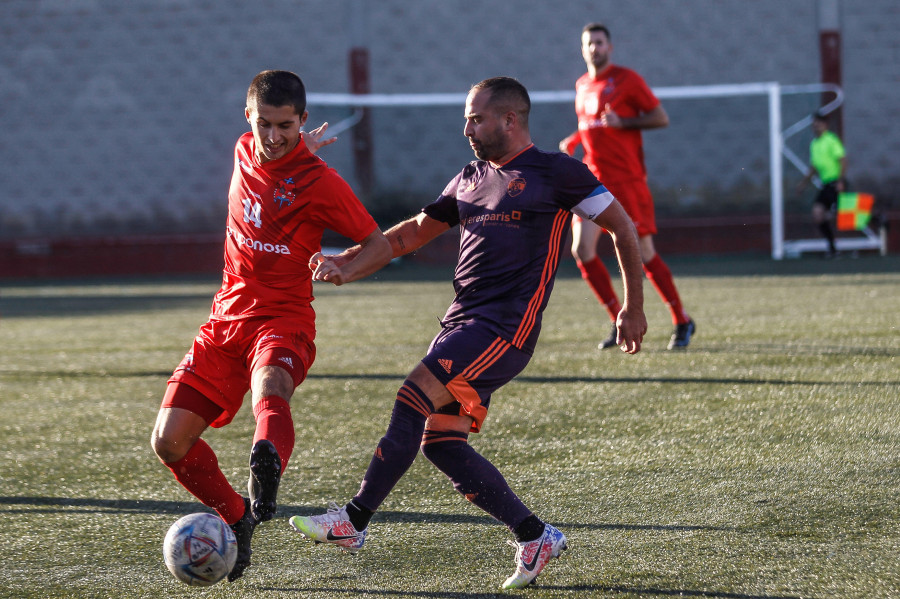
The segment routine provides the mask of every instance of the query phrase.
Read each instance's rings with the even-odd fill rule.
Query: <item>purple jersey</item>
[[[422,209],[429,217],[453,225],[459,224],[461,235],[458,261],[454,278],[455,298],[442,321],[445,327],[460,323],[478,322],[519,349],[532,354],[540,329],[542,312],[547,305],[571,221],[571,210],[588,197],[602,194],[611,197],[585,165],[578,160],[559,152],[545,153],[531,145],[505,164],[499,166],[480,160],[471,162],[448,185],[436,201]]]

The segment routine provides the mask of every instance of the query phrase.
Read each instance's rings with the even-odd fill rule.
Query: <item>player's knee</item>
[[[421,448],[422,455],[440,469],[448,462],[456,462],[463,458],[468,449],[468,430],[462,430],[456,421],[458,417],[452,420],[442,415],[435,415],[423,436]],[[446,418],[451,426],[434,426],[439,418]]]
[[[158,459],[164,463],[170,463],[175,462],[183,458],[187,453],[190,447],[189,443],[163,435],[159,430],[155,428],[151,436],[151,446]]]
[[[421,451],[424,457],[434,464],[439,467],[448,459],[452,460],[467,444],[466,439],[455,439],[451,441],[445,441],[430,443],[426,442],[421,445]]]
[[[251,384],[254,404],[263,397],[276,396],[289,401],[295,389],[294,381],[290,372],[285,368],[272,365],[260,367],[253,375]]]
[[[596,254],[596,249],[590,245],[582,242],[573,244],[572,249],[572,254],[574,258],[582,264],[592,261]]]
[[[817,203],[812,210],[812,216],[815,223],[818,224],[824,221],[826,213],[824,207]]]
[[[580,254],[579,248],[577,245],[573,245],[570,249],[572,257],[577,261],[582,262]]]

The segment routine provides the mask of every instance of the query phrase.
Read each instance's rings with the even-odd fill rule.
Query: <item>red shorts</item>
[[[169,384],[183,383],[192,387],[222,409],[222,413],[210,425],[219,428],[229,423],[237,413],[250,386],[252,372],[263,366],[279,366],[290,373],[296,387],[303,381],[315,358],[316,348],[311,338],[302,325],[306,321],[287,317],[257,318],[235,321],[210,320],[202,326],[190,349],[169,380]]]
[[[653,235],[657,234],[654,205],[649,188],[645,179],[637,179],[629,181],[612,183],[604,181],[606,187],[616,197],[632,220],[639,236]]]

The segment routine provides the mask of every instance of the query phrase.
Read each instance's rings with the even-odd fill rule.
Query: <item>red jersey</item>
[[[576,81],[576,114],[578,118],[578,133],[569,139],[569,153],[573,152],[579,143],[584,147],[584,161],[598,178],[605,183],[629,181],[646,178],[641,129],[620,129],[601,126],[600,116],[607,104],[622,118],[632,118],[655,109],[660,103],[641,76],[632,70],[611,64],[594,79],[588,72]]]
[[[311,270],[307,267],[310,256],[320,250],[323,231],[328,228],[358,243],[377,229],[377,225],[345,181],[321,159],[310,153],[302,141],[288,155],[261,164],[258,160],[252,133],[248,132],[239,138],[235,147],[234,171],[229,191],[223,282],[213,301],[211,319],[235,320],[261,316],[290,316],[308,322],[310,339],[315,337]]]

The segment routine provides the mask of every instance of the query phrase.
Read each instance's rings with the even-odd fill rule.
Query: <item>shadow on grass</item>
[[[637,588],[633,587],[611,586],[575,585],[567,586],[540,585],[540,589],[593,593],[600,592],[621,594],[626,593],[635,595],[658,596],[669,596],[702,597],[718,599],[811,599],[806,595],[802,596],[755,594],[749,594],[718,591],[678,589]]]
[[[20,496],[0,496],[0,503],[3,512],[73,512],[92,513],[97,512],[140,513],[182,515],[199,511],[212,511],[197,502],[87,498]],[[377,512],[376,522],[397,523],[438,523],[496,525],[497,521],[486,515],[446,514],[442,513],[386,510]],[[555,522],[562,529],[673,531],[735,531],[731,528],[687,525],[618,524],[608,523],[573,523]],[[278,511],[282,515],[300,515],[307,516],[322,513],[322,506],[305,506],[281,504]],[[25,506],[11,509],[5,506]]]
[[[471,593],[447,591],[408,591],[384,589],[372,589],[320,587],[260,587],[261,591],[297,594],[304,596],[308,594],[327,594],[327,596],[335,596],[348,595],[355,596],[416,597],[439,599],[484,599],[522,597],[526,595],[512,594],[508,592],[502,593]]]
[[[514,382],[532,384],[589,383],[611,383],[626,384],[649,383],[690,384],[756,385],[780,385],[827,386],[843,386],[862,387],[869,386],[880,387],[900,384],[900,380],[894,381],[870,381],[866,382],[854,381],[802,380],[750,378],[676,377],[636,377],[552,376],[520,376],[515,377]],[[362,380],[392,380],[400,382],[406,376],[391,374],[348,374],[309,374],[307,379]]]
[[[900,380],[862,381],[806,380],[762,378],[692,377],[667,377],[557,376],[525,376],[515,377],[514,382],[529,384],[609,383],[614,384],[660,383],[665,384],[710,384],[735,385],[834,386],[869,387],[895,386],[900,385]],[[171,374],[171,370],[89,371],[46,371],[42,370],[24,371],[17,369],[0,369],[0,377],[20,379],[32,377],[62,379],[72,379],[162,377],[168,378]],[[402,382],[407,375],[394,373],[311,373],[306,378],[312,380],[378,380]]]
[[[570,593],[581,593],[591,598],[597,593],[622,594],[627,593],[632,595],[700,597],[715,599],[810,599],[806,596],[768,595],[733,593],[722,591],[700,591],[681,589],[636,588],[632,587],[591,585],[545,585],[535,584],[535,590],[564,591]],[[330,596],[353,595],[396,597],[421,597],[437,599],[482,599],[518,597],[527,597],[530,591],[525,591],[521,594],[513,592],[495,593],[473,593],[446,591],[408,591],[385,589],[365,589],[322,587],[260,587],[263,591],[306,594],[326,594]]]
[[[73,512],[91,513],[102,512],[166,514],[177,516],[198,511],[209,511],[196,502],[86,498],[18,496],[0,497],[3,512]],[[624,594],[647,596],[678,596],[729,599],[801,599],[797,596],[745,594],[721,591],[647,588],[582,584],[578,585],[538,585],[539,589],[595,596],[599,593]],[[366,589],[319,587],[260,587],[261,591],[303,594],[326,594],[330,596],[357,595],[392,597],[421,597],[437,599],[480,599],[525,597],[514,592],[494,593],[465,593],[449,591],[409,591],[386,589]],[[498,523],[488,516],[418,512],[385,511],[378,513],[377,520],[393,523],[407,523],[416,522],[491,525]],[[710,531],[735,530],[729,528],[686,525],[673,525],[590,523],[558,523],[562,529],[673,531]],[[282,505],[282,513],[309,515],[321,512],[321,507]],[[8,506],[23,506],[11,510]]]
[[[688,377],[572,377],[566,376],[560,377],[520,376],[514,380],[521,383],[534,383],[538,384],[549,383],[619,383],[626,384],[649,383],[678,384],[693,384],[750,385],[819,386],[879,387],[900,384],[900,381],[870,381],[866,382],[854,381],[799,380],[779,379]]]

